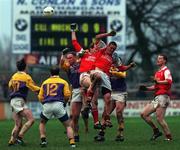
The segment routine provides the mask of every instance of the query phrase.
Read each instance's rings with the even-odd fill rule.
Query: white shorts
[[[71,102],[82,102],[82,98],[81,89],[79,88],[75,88],[77,89],[73,89],[72,92],[72,97]]]
[[[23,110],[23,109],[27,109],[28,108],[23,98],[17,97],[13,98],[12,98],[10,102],[11,108],[12,106],[12,111],[16,113],[17,113]]]
[[[101,82],[100,86],[103,87],[104,87],[110,90],[111,92],[112,90],[110,80],[108,75],[102,71],[100,70],[92,70],[91,73],[92,74],[96,73],[100,73],[101,77]]]
[[[111,95],[112,100],[119,102],[126,102],[127,96],[127,92],[112,92]]]
[[[80,78],[79,81],[81,86],[83,87],[82,83],[85,78],[85,77],[89,77],[90,79],[90,74],[86,72],[84,72],[80,74]]]
[[[50,102],[52,103],[47,103],[43,104],[43,109],[42,113],[47,119],[51,119],[53,115],[55,118],[60,118],[62,117],[67,113],[63,105],[63,102]]]
[[[170,97],[167,95],[159,95],[155,97],[151,102],[151,103],[155,109],[159,106],[165,108],[167,108],[168,104],[169,106],[170,101]]]

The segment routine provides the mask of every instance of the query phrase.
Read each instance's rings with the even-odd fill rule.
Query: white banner
[[[127,105],[124,111],[124,116],[127,117],[140,117],[140,113],[143,109],[146,104],[150,102],[148,101],[127,101]],[[180,100],[172,100],[169,105],[166,112],[166,116],[180,116]],[[33,114],[34,117],[38,119],[40,118],[40,114],[42,109],[42,106],[40,102],[36,101],[37,102],[30,102],[28,103],[28,107],[32,110]],[[4,108],[5,114],[5,118],[10,119],[12,115],[11,107],[10,107],[9,103],[5,103]],[[100,115],[101,115],[104,109],[104,103],[102,99],[100,99],[98,103],[99,116]],[[67,105],[67,112],[69,113],[70,108]],[[111,114],[114,115],[115,115],[115,111]]]
[[[12,39],[12,45],[13,53],[17,53],[22,54],[29,53],[31,52],[30,37],[31,23],[30,21],[31,15],[36,16],[40,16],[42,15],[42,11],[45,7],[50,6],[54,8],[56,17],[57,16],[107,16],[108,18],[108,31],[115,30],[117,31],[117,36],[112,38],[108,38],[108,41],[114,40],[113,41],[117,42],[118,46],[119,53],[121,54],[125,52],[125,29],[126,23],[125,25],[126,11],[126,0],[14,0],[12,1],[13,9],[12,19],[13,25],[12,30],[13,34]]]
[[[126,107],[124,111],[124,116],[127,117],[140,117],[140,114],[147,103],[151,102],[149,101],[127,101],[127,103]],[[166,112],[166,116],[180,116],[180,100],[172,100],[169,105]],[[28,106],[30,107],[33,112],[34,116],[37,118],[39,117],[41,109],[41,104],[36,102],[30,102]],[[98,102],[98,106],[99,114],[101,115],[103,113],[104,107],[104,103],[102,99],[101,98]],[[67,108],[68,114],[70,109],[68,105]],[[114,113],[113,111],[112,115],[116,115],[114,110]]]

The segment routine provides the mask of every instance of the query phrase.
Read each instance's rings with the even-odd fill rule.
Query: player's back
[[[62,79],[58,76],[51,76],[51,77],[44,81],[41,87],[40,92],[38,96],[40,100],[41,100],[43,104],[46,103],[57,101],[64,102],[64,97],[66,97],[70,96],[71,93],[70,92],[68,83],[64,80]]]
[[[26,99],[28,92],[28,85],[27,85],[28,83],[31,79],[31,77],[27,74],[24,72],[16,72],[12,77],[10,81],[9,82],[10,94],[10,98],[19,97],[21,97],[26,100]]]

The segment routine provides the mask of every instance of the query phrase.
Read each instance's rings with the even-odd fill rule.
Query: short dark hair
[[[159,56],[163,56],[163,58],[166,62],[167,64],[168,60],[167,55],[163,54],[159,54]]]
[[[66,56],[69,54],[73,54],[71,55],[76,56],[76,52],[75,51],[71,51],[67,53]]]
[[[113,41],[112,40],[109,44],[109,45],[113,45],[117,47],[117,43]]]
[[[20,59],[22,60],[18,60],[16,63],[16,66],[18,71],[24,71],[26,68],[26,63],[24,59]]]
[[[55,75],[59,75],[60,70],[58,66],[54,65],[56,66],[52,66],[50,70],[50,72],[52,76]]]

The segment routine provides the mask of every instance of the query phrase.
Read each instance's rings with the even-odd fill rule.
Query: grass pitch
[[[180,150],[180,133],[179,129],[180,125],[180,117],[168,117],[166,119],[172,132],[173,137],[173,141],[164,141],[164,135],[155,141],[149,141],[152,134],[152,130],[149,126],[145,124],[143,120],[139,118],[125,118],[125,129],[124,133],[125,137],[125,142],[118,142],[114,141],[116,135],[117,123],[115,118],[111,118],[114,126],[111,128],[106,130],[105,141],[99,143],[94,141],[94,136],[96,135],[97,131],[93,129],[92,119],[90,117],[89,124],[89,133],[87,134],[84,133],[84,128],[82,120],[80,120],[80,141],[75,149],[80,150],[138,150]],[[39,120],[35,120],[37,121],[24,137],[24,141],[26,142],[26,146],[20,146],[20,145],[12,147],[8,147],[7,145],[11,131],[14,125],[12,120],[6,120],[4,121],[0,121],[0,150],[38,150],[43,148],[40,147],[39,142],[40,144],[39,133],[38,128]],[[68,139],[64,133],[65,129],[59,122],[58,120],[50,120],[47,124],[47,134],[48,146],[42,149],[49,150],[64,150],[73,149],[69,145]]]

